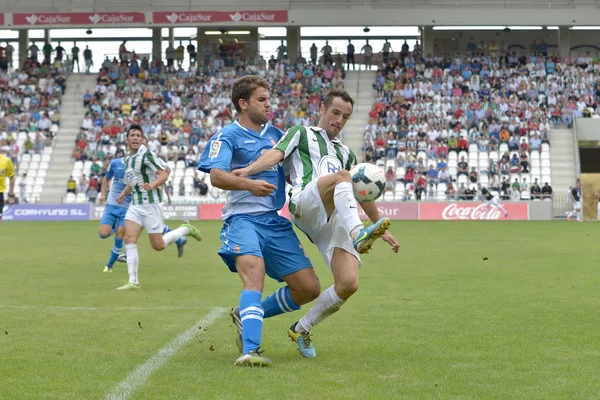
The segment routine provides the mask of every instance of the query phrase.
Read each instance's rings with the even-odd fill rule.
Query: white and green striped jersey
[[[350,170],[356,163],[356,158],[354,153],[338,139],[330,140],[325,130],[317,127],[294,126],[288,130],[275,147],[284,153],[284,169],[290,175],[292,188],[289,194],[291,199],[305,188],[308,183],[322,176],[338,172],[343,169]]]
[[[141,188],[141,184],[153,182],[156,178],[156,172],[159,170],[166,170],[166,164],[145,146],[141,145],[136,154],[128,156],[125,160],[125,180],[131,188],[132,205],[151,204],[162,203],[162,189],[158,188],[148,191]]]

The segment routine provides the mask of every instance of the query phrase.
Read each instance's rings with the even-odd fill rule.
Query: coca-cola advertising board
[[[236,24],[241,23],[252,24],[275,23],[288,23],[288,10],[273,10],[269,11],[233,11],[229,12],[211,11],[153,12],[153,24],[202,24],[219,23]]]
[[[484,220],[486,214],[487,204],[478,202],[454,202],[450,203],[419,203],[419,219],[422,220]],[[529,205],[526,203],[500,203],[509,214],[507,218],[502,211],[496,207],[490,206],[488,217],[489,220],[529,220]]]
[[[53,25],[111,25],[126,24],[145,23],[146,19],[145,14],[141,12],[76,12],[72,13],[13,13],[13,25],[17,26],[22,25],[32,26]]]

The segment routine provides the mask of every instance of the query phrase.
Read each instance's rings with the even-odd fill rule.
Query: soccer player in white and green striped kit
[[[170,170],[162,160],[143,144],[144,139],[142,128],[135,123],[128,127],[126,139],[129,153],[125,160],[125,179],[127,186],[117,198],[117,202],[122,203],[124,197],[131,194],[132,200],[125,217],[125,243],[129,280],[124,286],[117,288],[121,290],[137,289],[141,288],[138,277],[139,259],[137,241],[143,229],[147,230],[152,248],[157,251],[161,251],[182,237],[189,235],[200,241],[201,237],[197,229],[188,223],[183,224],[178,228],[163,235],[164,224],[162,206],[162,187],[169,177]]]
[[[346,91],[333,90],[325,98],[320,108],[320,119],[317,127],[294,126],[290,129],[274,148],[266,152],[248,167],[234,171],[235,175],[244,177],[254,175],[284,160],[284,169],[289,172],[292,184],[289,206],[293,221],[299,229],[303,231],[318,248],[333,274],[335,283],[321,294],[316,303],[306,315],[290,327],[288,333],[304,357],[316,357],[316,352],[312,345],[310,334],[313,327],[337,311],[358,288],[358,274],[361,261],[359,255],[368,252],[375,240],[381,237],[397,253],[400,246],[393,235],[387,231],[390,225],[389,219],[381,217],[375,203],[360,203],[363,209],[374,224],[365,229],[358,213],[357,202],[354,197],[350,170],[356,163],[355,154],[337,138],[353,111],[354,101]]]

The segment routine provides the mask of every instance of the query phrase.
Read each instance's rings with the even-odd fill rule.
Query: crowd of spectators
[[[600,53],[594,56],[589,52],[570,55],[564,59],[548,52],[547,45],[542,41],[533,43],[529,55],[508,50],[504,44],[477,44],[471,39],[465,53],[448,56],[423,56],[418,48],[411,52],[405,49],[397,56],[392,55],[386,64],[380,66],[373,86],[376,96],[364,137],[364,161],[387,164],[388,190],[394,191],[396,183],[414,183],[414,192],[401,191],[405,196],[413,195],[417,198],[438,192],[436,184],[441,183],[452,192],[474,191],[479,182],[498,190],[504,197],[529,199],[542,197],[542,189],[549,180],[531,183],[527,181],[534,161],[534,168],[542,166],[548,166],[549,134],[550,126],[571,128],[574,118],[600,114],[600,84],[595,81],[600,67]],[[397,166],[404,169],[404,176],[396,176]],[[447,198],[453,198],[452,193],[446,193]]]
[[[103,165],[96,178],[100,180],[103,172],[117,150],[125,147],[125,133],[123,127],[135,122],[141,125],[148,140],[149,147],[165,160],[178,168],[195,168],[208,138],[235,119],[235,111],[230,99],[230,89],[236,78],[248,74],[258,74],[268,80],[272,86],[271,102],[272,106],[271,123],[283,129],[298,124],[316,124],[321,100],[328,91],[335,87],[343,87],[344,71],[342,58],[323,65],[314,65],[303,58],[291,62],[286,56],[265,60],[259,56],[252,58],[222,58],[217,53],[208,58],[206,54],[186,70],[174,62],[165,66],[160,60],[151,62],[136,59],[106,60],[97,78],[96,92],[86,92],[82,98],[87,111],[76,139],[73,157],[75,161],[91,161],[93,165]],[[189,172],[185,177],[174,174],[175,195],[181,192],[182,184],[187,185],[184,193],[193,193],[199,186],[192,183],[193,176]],[[92,171],[84,171],[88,176]]]
[[[21,202],[27,201],[27,195],[31,194],[42,156],[50,153],[53,140],[58,132],[60,122],[62,94],[67,90],[66,81],[69,72],[69,68],[60,63],[37,62],[29,59],[21,70],[0,69],[0,150],[9,156],[15,167],[19,172],[18,184],[20,188]]]

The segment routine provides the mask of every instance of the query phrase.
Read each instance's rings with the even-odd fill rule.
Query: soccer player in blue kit
[[[115,157],[110,163],[101,185],[101,192],[97,200],[98,204],[107,203],[99,227],[99,235],[102,240],[110,237],[114,232],[115,236],[114,244],[108,261],[103,272],[111,272],[115,261],[127,262],[125,257],[119,257],[122,250],[125,233],[125,218],[128,208],[131,203],[131,195],[125,196],[122,204],[117,203],[117,198],[126,187],[126,183],[124,179],[125,173],[125,169],[124,154],[123,150],[117,150]],[[186,240],[183,236],[175,242],[177,246],[179,258],[183,255]],[[164,225],[164,233],[170,232],[170,228]],[[108,197],[105,195],[108,189]]]
[[[272,361],[260,354],[259,348],[261,340],[263,319],[299,309],[319,296],[320,284],[310,261],[306,256],[290,221],[278,215],[278,211],[285,205],[285,174],[281,165],[276,165],[258,174],[243,178],[234,176],[231,171],[248,165],[274,146],[284,134],[281,130],[267,124],[270,118],[269,85],[262,77],[250,75],[237,79],[232,88],[232,101],[238,113],[238,120],[217,132],[207,143],[199,163],[199,170],[210,174],[212,185],[228,191],[227,203],[222,210],[224,223],[221,233],[222,246],[218,253],[232,272],[237,272],[242,280],[243,288],[239,305],[232,313],[241,336],[242,354],[234,363],[241,366],[270,366]],[[278,281],[284,281],[288,284],[261,301],[265,274]]]

